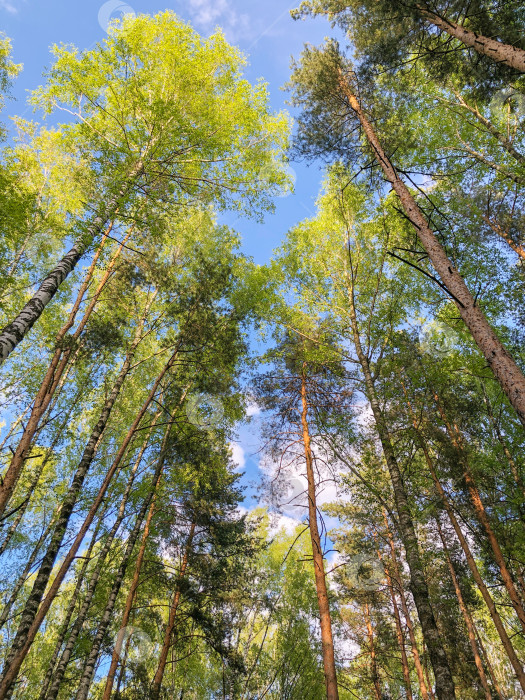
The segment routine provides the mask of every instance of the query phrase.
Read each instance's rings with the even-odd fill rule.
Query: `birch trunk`
[[[149,493],[142,506],[129,539],[118,571],[115,576],[114,583],[87,660],[83,672],[75,700],[87,700],[94,674],[101,647],[112,617],[116,601],[125,576],[128,564],[139,536],[144,518],[147,514],[141,545],[137,557],[133,579],[126,602],[121,626],[121,630],[127,626],[132,605],[138,585],[147,541],[151,524],[155,510],[157,489],[160,483],[165,462],[167,443],[171,425],[168,425]],[[120,642],[117,642],[112,661],[116,660],[112,675],[107,678],[112,680],[106,687],[103,698],[110,697],[115,672],[121,650]]]
[[[74,590],[69,601],[64,620],[61,625],[54,651],[48,665],[46,674],[42,683],[42,687],[39,698],[43,700],[46,696],[48,687],[53,677],[53,671],[70,624],[75,609],[91,558],[93,551],[98,539],[99,533],[107,507],[107,505],[102,511],[87,550],[85,554],[83,563],[78,574]]]
[[[60,330],[56,337],[57,346],[33,404],[28,422],[24,427],[22,435],[0,488],[0,514],[3,512],[12,494],[21,473],[35,435],[42,419],[58,389],[70,357],[71,350],[62,348],[61,343],[73,325],[82,300],[91,280],[103,245],[112,227],[112,223],[104,234],[102,242],[96,252],[90,267],[78,292],[76,300],[66,323]],[[84,314],[78,327],[72,337],[75,342],[81,335],[117,260],[123,248],[123,243],[117,250],[100,282],[90,303]],[[129,237],[129,232],[123,242]]]
[[[77,239],[70,250],[46,277],[33,297],[24,307],[15,319],[0,332],[0,363],[4,361],[22,340],[38,319],[45,308],[53,298],[62,283],[73,270],[92,243],[100,234],[110,219],[114,218],[119,208],[121,201],[129,192],[135,180],[143,171],[143,164],[140,160],[131,169],[127,176],[126,181],[117,194],[111,197],[87,228],[86,232]]]
[[[124,608],[120,628],[121,633],[128,625],[132,607],[139,584],[140,576],[152,519],[155,511],[156,495],[156,490],[159,484],[163,467],[167,442],[171,425],[169,425],[165,433],[161,450],[160,460],[161,464],[159,475],[153,488],[153,495],[145,525],[140,548],[137,557],[133,577]],[[121,641],[118,641],[114,649],[103,695],[103,700],[109,700],[111,696],[115,675],[122,650]]]
[[[105,402],[98,421],[92,432],[59,513],[57,523],[35,580],[32,590],[21,617],[16,636],[8,653],[0,683],[0,700],[6,698],[46,614],[77,552],[84,537],[92,522],[102,498],[98,500],[96,509],[90,511],[91,519],[87,518],[69,553],[61,567],[44,601],[42,601],[57,556],[63,541],[72,513],[88,471],[101,441],[113,408],[132,365],[132,361],[141,337],[143,320],[138,324],[134,339],[129,348],[121,370],[109,396]],[[106,477],[105,490],[110,485]]]

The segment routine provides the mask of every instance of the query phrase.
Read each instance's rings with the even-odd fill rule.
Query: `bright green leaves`
[[[48,83],[34,94],[33,101],[47,112],[60,109],[74,117],[69,130],[85,142],[86,154],[92,162],[102,159],[120,169],[124,179],[129,164],[140,159],[144,165],[143,181],[148,192],[161,180],[167,183],[166,190],[179,201],[200,199],[219,207],[232,206],[253,216],[269,206],[272,189],[285,183],[284,164],[280,165],[282,149],[286,146],[289,126],[287,116],[270,112],[266,87],[262,84],[253,86],[241,77],[245,59],[237,49],[229,45],[220,31],[205,40],[172,12],[164,12],[152,18],[144,15],[124,20],[121,26],[113,28],[108,38],[94,49],[82,52],[66,46],[54,47],[55,61],[48,75]]]

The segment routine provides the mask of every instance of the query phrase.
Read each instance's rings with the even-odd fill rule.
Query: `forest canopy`
[[[105,39],[83,50],[68,43],[53,47],[51,64],[28,99],[40,121],[4,114],[19,72],[9,37],[0,36],[0,267],[0,366],[2,413],[0,440],[0,700],[163,700],[169,698],[240,700],[508,700],[525,696],[525,10],[522,2],[486,0],[306,0],[290,12],[288,29],[321,20],[333,35],[293,56],[286,86],[288,111],[274,108],[267,82],[248,78],[248,57],[218,29],[206,37],[172,11],[125,16],[109,25]],[[314,211],[296,205],[293,226],[284,231],[269,260],[257,262],[244,251],[249,219],[266,226],[278,198],[294,190],[289,163],[307,163],[322,179]],[[240,429],[257,445],[257,484],[250,483],[236,452]]]

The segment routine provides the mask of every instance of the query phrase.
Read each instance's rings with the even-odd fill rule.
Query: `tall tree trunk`
[[[93,550],[98,540],[99,532],[103,522],[104,516],[107,510],[107,505],[102,510],[87,550],[84,556],[84,560],[77,576],[75,587],[68,604],[64,619],[59,630],[58,637],[52,656],[47,665],[47,671],[43,681],[39,697],[43,700],[46,696],[48,687],[53,677],[53,671],[65,638],[70,625],[73,614],[80,596],[80,592],[90,563]]]
[[[308,419],[308,401],[306,379],[306,364],[304,362],[301,377],[301,396],[302,410],[301,414],[302,436],[306,465],[308,488],[308,502],[309,522],[316,589],[320,619],[323,662],[326,687],[327,700],[335,700],[339,699],[331,621],[321,540],[318,529],[315,478]]]
[[[131,368],[134,355],[140,341],[144,319],[152,300],[150,298],[127,353],[123,365],[110,394],[104,404],[98,421],[91,434],[66,496],[62,504],[56,525],[47,550],[44,556],[30,595],[22,613],[16,636],[8,653],[0,683],[0,700],[6,698],[22,664],[41,625],[78,550],[83,539],[93,520],[111,479],[106,478],[103,485],[105,491],[96,500],[96,509],[92,507],[72,546],[52,584],[46,598],[42,601],[57,556],[63,541],[72,513],[88,471],[101,441],[114,405]]]
[[[41,696],[38,700],[54,700],[58,695],[61,683],[77,639],[88,613],[107,556],[110,550],[115,537],[125,517],[126,507],[136,475],[139,466],[152,434],[155,424],[163,411],[159,411],[156,415],[140,449],[131,472],[122,498],[117,516],[98,555],[98,561],[91,574],[84,599],[57,666],[53,673],[53,682],[45,696]]]
[[[40,552],[42,545],[51,531],[56,521],[56,512],[52,519],[40,536],[35,545],[29,557],[23,570],[11,589],[9,598],[2,610],[0,617],[0,629],[6,624],[12,609],[17,599],[19,592],[30,577],[32,568]]]
[[[0,514],[3,512],[12,494],[31,448],[31,444],[40,424],[42,418],[56,393],[70,357],[71,348],[64,349],[62,344],[68,332],[73,325],[82,301],[90,283],[104,243],[112,228],[111,223],[103,237],[102,242],[95,254],[78,293],[74,304],[67,321],[57,334],[56,341],[57,346],[33,404],[30,415],[3,481],[0,487]],[[110,261],[104,274],[84,314],[78,327],[72,337],[72,341],[77,341],[87,322],[111,273],[117,259],[121,253],[125,242],[131,233],[128,233]]]
[[[427,221],[425,216],[385,153],[371,124],[365,115],[347,79],[341,72],[340,81],[341,90],[348,100],[351,108],[357,116],[367,139],[386,178],[398,196],[406,215],[415,227],[418,237],[443,284],[453,298],[461,317],[470,331],[476,343],[508,398],[515,409],[521,422],[525,427],[525,377],[492,328],[467,287],[461,275],[455,268]]]
[[[503,582],[524,632],[525,632],[525,611],[522,606],[520,598],[515,586],[510,572],[506,564],[504,556],[487,514],[469,465],[461,434],[457,426],[450,423],[446,415],[438,395],[434,391],[434,397],[438,410],[449,435],[451,441],[458,454],[463,470],[463,475],[474,511],[478,520],[484,529],[493,554],[494,560],[500,571]]]
[[[489,591],[482,578],[469,545],[463,533],[434,467],[429,451],[419,431],[416,418],[410,403],[407,397],[407,401],[411,415],[418,444],[424,455],[426,463],[438,494],[456,534],[464,553],[470,570],[484,600],[505,650],[522,688],[525,692],[525,675],[522,665],[519,660]]]
[[[492,700],[492,695],[488,683],[479,652],[476,640],[476,634],[474,622],[464,600],[455,571],[447,544],[438,517],[436,523],[445,554],[449,570],[459,605],[468,633],[469,641],[478,673],[483,689],[485,700]]]
[[[175,625],[177,611],[181,597],[180,582],[179,584],[178,582],[170,609],[169,617],[164,636],[162,648],[160,653],[158,665],[152,684],[150,692],[151,700],[159,700],[166,665]],[[178,578],[179,582],[185,577],[189,556],[195,532],[195,525],[194,521],[191,525],[187,540],[183,558],[180,569]],[[106,694],[106,690],[102,700],[110,700],[110,694]]]
[[[58,442],[63,435],[63,432],[69,421],[75,402],[79,399],[83,389],[81,388],[76,394],[62,422],[59,426],[51,443],[47,449],[43,459],[34,474],[28,488],[26,497],[16,512],[16,517],[10,525],[0,548],[0,557],[6,550],[10,541],[18,528],[29,505],[35,489],[46,466],[51,457]]]
[[[383,562],[388,587],[391,597],[398,644],[400,651],[403,675],[405,686],[407,700],[413,700],[412,690],[410,677],[410,673],[406,651],[405,642],[399,609],[395,595],[395,591],[391,575],[388,567],[384,561],[379,548],[377,552],[379,560]]]
[[[138,585],[147,542],[156,504],[156,497],[165,464],[166,450],[171,424],[167,427],[149,493],[144,501],[129,539],[118,571],[115,576],[113,585],[86,662],[76,695],[74,700],[87,700],[90,687],[94,676],[95,670],[101,647],[112,617],[116,601],[125,576],[128,564],[139,536],[144,518],[147,514],[141,545],[137,557],[134,574],[126,602],[121,626],[121,630],[127,626],[132,605]],[[106,684],[104,698],[110,697],[115,672],[121,650],[120,642],[117,643],[113,657],[116,661],[111,678],[111,685]],[[106,690],[110,691],[106,697]]]
[[[372,375],[369,360],[362,347],[356,311],[352,269],[352,281],[349,287],[349,312],[355,349],[364,377],[367,397],[370,403],[378,436],[380,441],[392,484],[401,537],[405,550],[410,573],[410,588],[417,609],[422,631],[429,653],[436,681],[436,690],[439,700],[454,700],[456,696],[452,675],[442,640],[437,627],[431,604],[416,533],[401,472],[394,452],[389,432],[378,400]]]
[[[423,5],[415,5],[423,18],[441,30],[458,40],[466,46],[473,49],[478,53],[486,56],[490,58],[494,61],[510,67],[520,72],[525,72],[525,51],[510,44],[505,44],[498,40],[478,34],[452,21],[447,19],[428,9]]]
[[[429,694],[425,680],[423,666],[422,666],[412,621],[408,607],[404,588],[398,563],[394,539],[391,531],[389,525],[386,511],[383,508],[383,516],[385,527],[390,549],[393,566],[393,571],[400,597],[401,605],[411,644],[411,649],[414,660],[422,700],[429,700]]]
[[[377,666],[374,639],[369,607],[368,603],[365,603],[364,608],[369,648],[370,660],[370,671],[376,700],[382,700],[382,694]]]
[[[483,656],[487,670],[491,679],[492,685],[496,694],[498,700],[507,700],[505,696],[502,691],[494,672],[489,656],[485,648],[480,634],[477,628],[475,629],[478,646]]]
[[[62,259],[46,277],[33,297],[24,307],[17,317],[0,332],[0,362],[4,361],[25,336],[39,318],[45,308],[53,298],[62,283],[73,270],[79,261],[86,252],[94,239],[98,237],[109,221],[115,217],[122,200],[129,192],[135,180],[143,171],[143,163],[140,159],[129,171],[125,183],[116,195],[110,197],[109,201],[102,206],[100,211],[89,225],[86,230],[75,242],[73,246]]]

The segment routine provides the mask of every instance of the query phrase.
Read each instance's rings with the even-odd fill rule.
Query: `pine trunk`
[[[420,555],[417,537],[404,484],[391,442],[390,435],[381,410],[377,396],[368,358],[362,348],[355,306],[353,284],[349,290],[350,317],[356,353],[364,375],[367,397],[370,403],[377,431],[391,480],[401,536],[410,572],[410,588],[417,610],[423,634],[429,653],[436,681],[436,690],[439,700],[456,700],[453,680],[445,650],[436,624]]]
[[[365,619],[368,639],[370,659],[370,671],[376,700],[382,700],[382,694],[377,667],[376,656],[373,632],[370,615],[369,606],[366,602],[364,607],[365,615]]]
[[[161,689],[170,646],[172,642],[172,638],[175,625],[177,611],[180,601],[181,594],[179,584],[176,589],[170,609],[169,617],[164,636],[163,644],[160,655],[157,670],[154,677],[150,693],[151,695],[151,700],[159,700]],[[195,523],[192,523],[190,529],[182,562],[178,578],[180,582],[184,578],[186,571],[190,552],[195,531]],[[109,700],[110,695],[105,695],[103,700]]]
[[[521,422],[525,427],[525,377],[492,328],[470,292],[460,274],[455,268],[428,223],[425,216],[385,153],[372,126],[365,115],[347,80],[341,73],[340,86],[360,122],[367,139],[384,174],[398,196],[406,215],[415,227],[418,237],[443,284],[453,298],[461,317],[470,331],[478,347],[487,361],[504,392],[515,409]]]
[[[325,678],[327,700],[339,700],[332,630],[321,540],[318,529],[315,480],[313,460],[308,422],[308,402],[306,382],[306,363],[304,363],[301,379],[301,393],[302,411],[301,415],[302,429],[302,437],[306,464],[308,487],[308,502],[309,522],[316,589],[320,618],[323,663]]]
[[[466,46],[473,49],[478,53],[486,56],[490,58],[495,62],[508,66],[520,72],[525,72],[525,51],[512,45],[503,43],[498,40],[478,34],[450,20],[444,18],[422,6],[417,6],[420,13],[423,18],[441,30],[458,40]]]
[[[474,622],[464,600],[455,571],[447,544],[438,518],[436,519],[437,527],[443,546],[449,570],[458,602],[468,633],[469,641],[478,673],[483,689],[485,700],[492,700],[492,696],[476,642],[476,635]]]
[[[503,582],[524,632],[525,632],[525,611],[522,606],[520,598],[516,589],[510,572],[507,566],[500,546],[489,519],[469,466],[467,456],[463,446],[463,441],[459,429],[448,421],[446,414],[437,394],[434,393],[435,401],[452,443],[456,450],[464,470],[463,475],[474,511],[478,520],[484,529],[493,554],[494,560],[500,571]]]
[[[393,570],[400,598],[401,605],[411,644],[411,649],[414,660],[422,700],[429,700],[429,696],[419,653],[413,625],[408,606],[401,576],[398,564],[394,539],[390,529],[386,512],[383,509],[383,516],[393,564]]]
[[[515,672],[521,687],[525,692],[525,674],[508,635],[489,591],[482,578],[469,546],[443,488],[437,476],[432,459],[424,441],[419,432],[414,414],[409,404],[419,445],[423,452],[428,468],[437,491],[465,555],[470,570],[483,598],[511,664]]]

